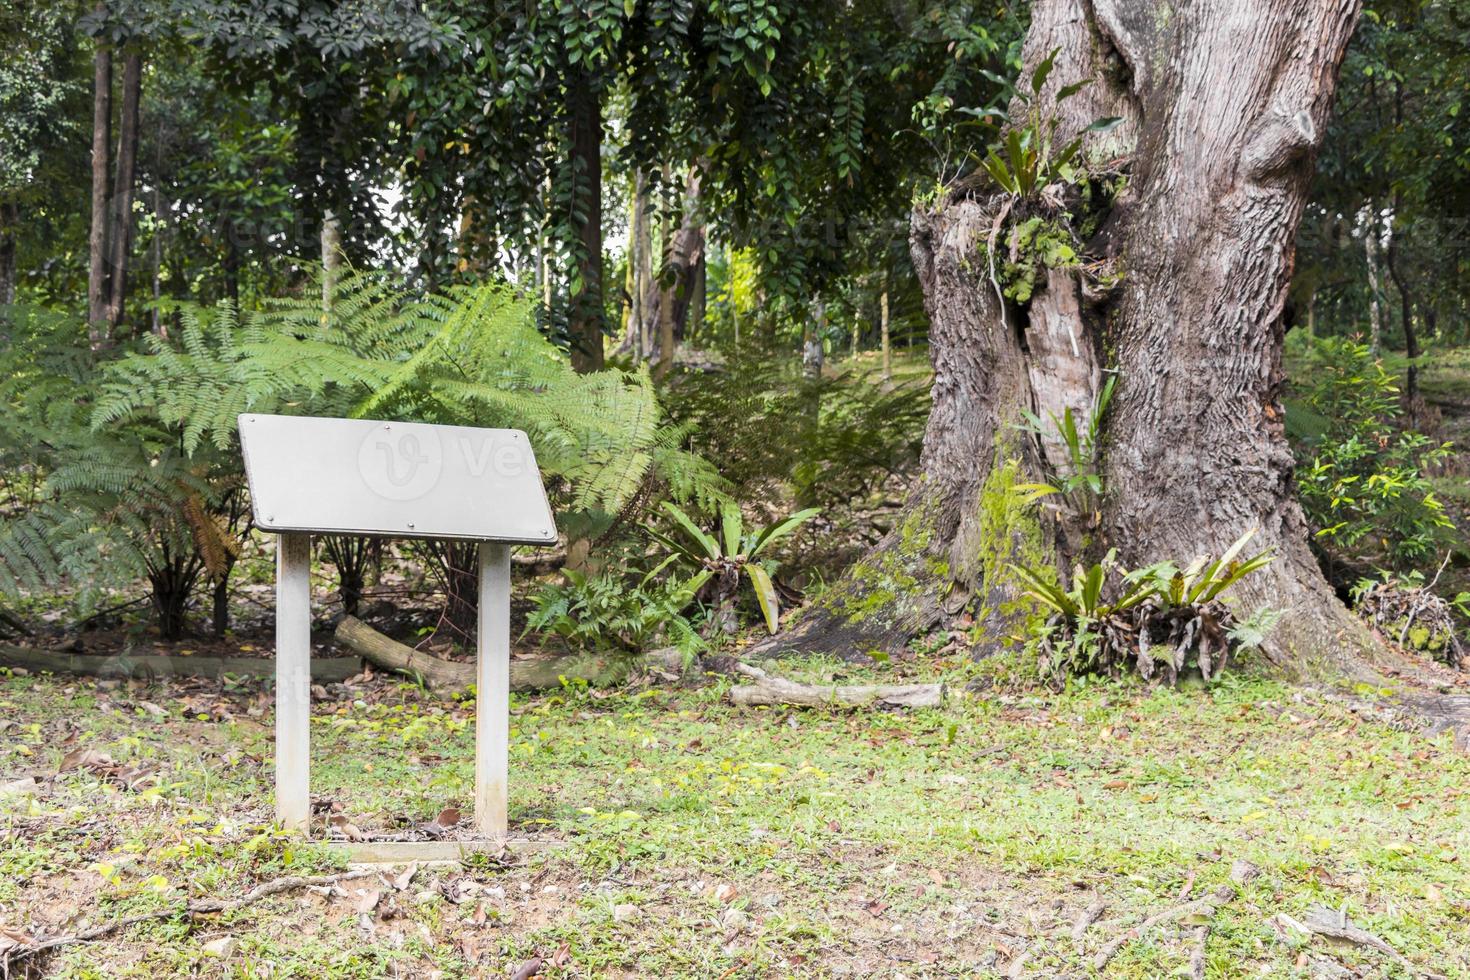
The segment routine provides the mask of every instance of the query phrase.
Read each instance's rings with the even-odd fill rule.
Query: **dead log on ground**
[[[521,658],[512,657],[510,667],[510,689],[525,692],[559,688],[564,680],[583,680],[594,687],[624,683],[638,668],[651,667],[678,671],[682,667],[673,651],[654,651],[645,656],[577,654],[565,655],[538,655]],[[336,628],[335,639],[377,667],[417,679],[435,693],[445,695],[462,692],[475,683],[475,663],[450,661],[409,647],[394,640],[351,616],[345,616]]]
[[[943,684],[879,685],[810,685],[772,676],[761,669],[748,664],[739,664],[735,670],[752,679],[755,683],[733,687],[730,692],[730,701],[739,706],[761,706],[782,705],[798,707],[875,707],[898,708],[938,707],[942,702],[945,694]]]
[[[215,679],[230,675],[270,678],[275,676],[276,662],[269,658],[229,657],[192,657],[161,655],[86,655],[5,645],[0,645],[0,666],[40,672],[66,673],[120,679],[159,679],[171,677],[201,677]],[[319,683],[340,683],[361,672],[361,661],[355,657],[313,658],[311,662],[312,680]]]

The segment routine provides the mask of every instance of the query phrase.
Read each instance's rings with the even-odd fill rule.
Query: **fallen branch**
[[[1232,900],[1237,892],[1232,885],[1221,885],[1208,895],[1174,905],[1150,917],[1109,942],[1094,958],[1094,969],[1102,971],[1124,945],[1164,922],[1196,915],[1212,917],[1220,906]],[[1247,884],[1259,875],[1259,869],[1247,861],[1239,860],[1232,865],[1231,880],[1239,885]],[[1208,925],[1195,929],[1201,970],[1203,966],[1203,945],[1208,934]],[[1192,884],[1192,878],[1189,885],[1181,891],[1181,896],[1187,894]]]
[[[1387,956],[1411,973],[1434,976],[1417,967],[1382,938],[1363,929],[1349,920],[1344,912],[1332,910],[1314,902],[1301,920],[1289,920],[1293,925],[1299,926],[1312,933],[1333,939],[1371,948]]]
[[[1074,924],[1071,934],[1074,941],[1080,942],[1088,929],[1101,917],[1107,906],[1103,900],[1099,899],[1091,903]]]
[[[1195,944],[1190,956],[1190,974],[1191,980],[1204,980],[1206,973],[1206,947],[1210,926],[1206,924],[1197,927],[1194,931]]]
[[[475,663],[446,660],[412,648],[396,641],[351,616],[345,616],[335,631],[335,640],[377,667],[413,678],[437,694],[448,695],[464,691],[475,683]],[[654,651],[646,655],[601,655],[581,654],[553,656],[512,657],[510,665],[510,688],[514,691],[535,691],[559,688],[564,680],[584,680],[594,686],[622,683],[640,666],[682,670],[677,654],[671,651]]]
[[[379,874],[375,870],[361,869],[329,875],[285,877],[261,884],[235,900],[202,899],[189,902],[181,907],[174,907],[126,916],[80,932],[16,946],[8,950],[4,959],[0,959],[0,968],[8,969],[13,962],[63,946],[103,938],[121,929],[144,922],[175,917],[233,912],[270,896],[305,887],[331,885],[344,881]]]
[[[808,685],[769,675],[761,669],[748,664],[739,664],[735,671],[755,680],[752,684],[735,686],[730,692],[731,703],[742,706],[786,705],[800,707],[936,707],[943,702],[944,686],[940,684],[889,685]]]
[[[50,672],[123,679],[138,678],[152,680],[170,677],[202,677],[216,679],[229,675],[269,678],[275,675],[276,661],[268,658],[226,657],[191,657],[160,655],[85,655],[5,645],[0,645],[0,666]],[[361,672],[361,662],[355,657],[340,658],[314,658],[311,662],[312,679],[320,683],[340,683]]]

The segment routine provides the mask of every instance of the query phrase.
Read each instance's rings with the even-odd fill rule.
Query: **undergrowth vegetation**
[[[1062,685],[1071,676],[1088,673],[1117,673],[1131,666],[1147,681],[1157,676],[1172,687],[1191,669],[1207,682],[1221,676],[1231,655],[1260,645],[1280,612],[1264,609],[1242,616],[1224,602],[1227,591],[1242,579],[1268,564],[1274,557],[1265,551],[1246,558],[1240,555],[1255,532],[1245,533],[1218,558],[1199,557],[1182,570],[1170,561],[1129,572],[1118,565],[1113,551],[1097,564],[1075,567],[1070,588],[1055,584],[1052,569],[1010,566],[1045,613],[1033,621],[1024,647],[1045,682]]]

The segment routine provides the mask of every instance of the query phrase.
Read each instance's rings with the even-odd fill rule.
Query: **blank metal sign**
[[[237,419],[257,527],[272,532],[344,533],[416,538],[451,538],[541,544],[556,540],[555,526],[529,440],[522,431],[365,420],[245,414]]]

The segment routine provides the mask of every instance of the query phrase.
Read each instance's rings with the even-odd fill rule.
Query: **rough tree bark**
[[[139,139],[142,55],[136,50],[127,53],[124,63],[122,82],[122,100],[119,115],[118,149],[112,195],[113,210],[109,235],[110,255],[106,317],[110,334],[115,337],[122,321],[127,290],[127,271],[132,240],[132,211]]]
[[[678,344],[684,338],[692,304],[696,273],[704,260],[705,234],[701,210],[702,176],[700,164],[694,164],[686,180],[680,223],[667,237],[664,267],[657,279],[650,282],[655,291],[651,302],[658,331],[654,352],[657,356],[656,375],[662,377],[672,368]]]
[[[1015,199],[986,178],[963,181],[912,217],[911,247],[932,323],[933,403],[923,452],[923,474],[891,534],[780,645],[853,653],[894,648],[967,606],[993,643],[1016,630],[1024,613],[1004,565],[1051,560],[1060,566],[1114,546],[1129,567],[1218,553],[1249,528],[1281,557],[1238,589],[1243,606],[1286,608],[1267,654],[1283,671],[1296,674],[1368,674],[1361,656],[1376,649],[1366,631],[1335,599],[1307,548],[1307,529],[1291,489],[1292,467],[1281,410],[1283,311],[1293,258],[1292,246],[1344,51],[1359,13],[1358,0],[1186,0],[1166,8],[1141,0],[1038,0],[1024,51],[1027,73],[1055,50],[1055,67],[1037,101],[1042,117],[1058,116],[1058,145],[1105,116],[1122,119],[1113,130],[1088,134],[1082,155],[1090,175],[1082,185],[1056,184],[1027,199]],[[1104,503],[1082,535],[1031,513],[1008,488],[1067,469],[1061,445],[1021,429],[1022,412],[1090,415],[1105,370],[1116,372],[1117,389],[1103,424]],[[1038,269],[1036,291],[1027,301],[999,300],[995,269],[1018,252],[1012,229],[1023,216],[1068,226],[1083,247],[1081,264]],[[1092,78],[1082,93],[1058,103],[1058,88]]]
[[[89,249],[88,305],[89,339],[93,349],[106,345],[108,335],[106,330],[109,244],[108,238],[110,206],[109,197],[109,172],[111,132],[112,51],[108,45],[99,40],[94,56],[94,109],[91,163],[91,219]]]
[[[601,160],[602,123],[600,98],[590,77],[584,77],[574,84],[569,94],[568,114],[571,179],[570,210],[576,243],[577,285],[570,298],[569,326],[572,364],[577,371],[584,373],[600,370],[604,367]]]

